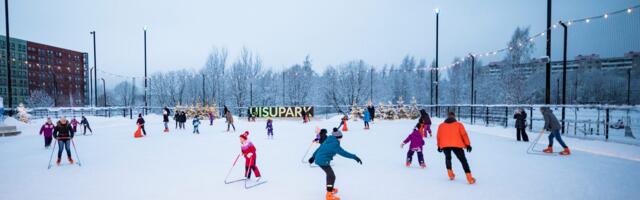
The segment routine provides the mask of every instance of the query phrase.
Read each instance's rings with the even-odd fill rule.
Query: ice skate
[[[450,180],[454,180],[455,179],[455,175],[451,169],[449,169],[448,172],[448,176]]]
[[[564,150],[558,154],[562,155],[570,155],[571,153],[569,149],[570,148],[564,148]]]
[[[472,177],[471,173],[466,173],[466,177],[469,184],[474,184],[476,181],[477,180],[473,177]]]

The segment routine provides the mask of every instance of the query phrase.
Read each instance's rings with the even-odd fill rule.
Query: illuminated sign
[[[302,113],[303,111],[308,115],[314,116],[314,108],[311,106],[295,106],[285,107],[276,106],[272,107],[253,107],[249,108],[249,112],[254,114],[257,117],[264,117],[262,118],[271,117],[302,117]]]

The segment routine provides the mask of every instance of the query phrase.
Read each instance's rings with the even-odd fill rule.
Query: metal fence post
[[[609,108],[607,108],[605,112],[606,112],[605,121],[605,140],[608,140],[609,136]]]
[[[470,112],[471,124],[474,124],[474,114],[473,116],[474,112],[474,106],[472,106],[474,105],[470,106]]]
[[[508,115],[508,107],[505,107],[505,128],[509,127],[508,126],[508,118],[509,120]]]
[[[533,126],[533,106],[531,106],[530,109],[530,115],[529,119],[530,121],[529,125],[531,126],[529,126],[530,132],[532,130]]]
[[[489,124],[489,108],[488,105],[486,108],[485,121],[487,127]]]

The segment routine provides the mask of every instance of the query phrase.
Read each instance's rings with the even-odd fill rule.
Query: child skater
[[[267,134],[269,139],[273,139],[273,128],[272,119],[269,117],[267,120],[266,124]]]
[[[45,148],[49,148],[51,144],[53,137],[53,131],[55,127],[55,126],[52,122],[51,118],[49,117],[47,117],[47,122],[44,124],[42,126],[40,130],[39,134],[44,136],[45,144]]]
[[[408,167],[410,166],[412,162],[412,158],[414,153],[417,153],[418,160],[421,168],[426,168],[426,164],[424,163],[424,159],[422,151],[425,143],[423,139],[422,133],[419,130],[423,123],[419,122],[413,130],[411,134],[405,139],[401,145],[401,148],[403,148],[405,144],[410,143],[410,146],[408,151],[407,154],[406,166]]]
[[[245,175],[246,179],[250,179],[252,170],[254,173],[255,171],[256,181],[258,181],[261,177],[261,175],[258,168],[256,164],[256,149],[254,145],[248,139],[249,132],[245,131],[244,133],[240,135],[241,150],[243,155],[245,159]]]
[[[368,131],[369,128],[370,114],[366,109],[364,112],[363,122],[364,120],[364,129],[367,129]]]
[[[76,132],[77,132],[77,126],[79,123],[75,116],[74,116],[72,120],[70,122],[72,126],[73,131]]]
[[[330,164],[331,161],[336,154],[338,154],[346,158],[349,158],[354,160],[360,164],[362,164],[361,159],[357,156],[346,151],[341,147],[338,139],[334,136],[326,136],[327,130],[323,129],[319,132],[324,134],[326,138],[324,141],[321,137],[320,141],[321,145],[314,153],[312,157],[308,161],[310,164],[315,162],[326,174],[326,200],[340,200],[340,198],[336,196],[338,189],[334,187],[336,177],[334,172]]]
[[[194,128],[193,133],[196,134],[196,133],[199,134],[199,130],[198,128],[200,124],[200,120],[198,115],[195,115],[192,121],[192,124]],[[186,116],[185,117],[186,119]]]

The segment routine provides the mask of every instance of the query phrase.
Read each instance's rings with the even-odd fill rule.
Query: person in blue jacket
[[[369,129],[369,122],[371,119],[369,111],[365,110],[364,113],[363,122],[364,120],[364,129]]]
[[[354,154],[350,153],[346,151],[341,147],[338,139],[334,136],[329,136],[323,135],[327,139],[320,138],[321,143],[320,147],[314,152],[312,157],[308,160],[310,164],[315,162],[326,174],[326,188],[327,190],[326,199],[331,199],[340,200],[335,194],[339,191],[334,186],[335,181],[336,177],[331,167],[330,163],[333,159],[336,154],[343,156],[343,157],[352,159],[361,164],[363,163],[360,158]],[[323,129],[320,131],[326,133],[326,129]]]

